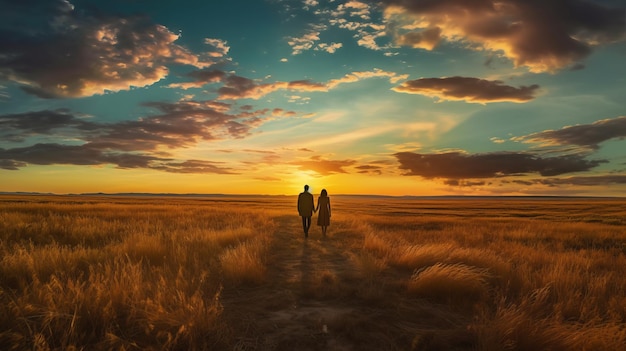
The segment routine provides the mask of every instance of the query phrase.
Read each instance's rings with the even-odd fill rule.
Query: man
[[[299,214],[302,218],[303,229],[305,238],[308,238],[308,233],[311,223],[311,219],[314,208],[314,202],[313,195],[308,192],[309,186],[305,184],[304,188],[304,192],[300,193],[298,197],[298,210]]]

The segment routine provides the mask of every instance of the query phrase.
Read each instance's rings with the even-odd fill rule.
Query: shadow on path
[[[360,253],[363,238],[353,232],[329,229],[327,238],[322,237],[319,227],[312,227],[308,239],[304,239],[299,216],[279,216],[274,219],[278,225],[269,250],[266,283],[256,287],[245,287],[235,291],[225,291],[222,297],[225,317],[234,330],[236,341],[235,350],[409,350],[415,342],[418,329],[424,335],[430,335],[430,330],[455,332],[466,327],[453,323],[458,317],[422,301],[408,298],[400,293],[392,284],[397,284],[397,277],[373,277],[365,278],[361,275],[355,259]],[[383,293],[381,300],[373,302],[366,297],[363,290],[372,289]],[[385,279],[394,282],[390,284],[385,283]],[[426,347],[421,350],[436,350]]]

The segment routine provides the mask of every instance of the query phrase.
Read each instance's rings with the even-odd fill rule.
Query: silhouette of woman
[[[322,189],[320,196],[319,195],[317,206],[315,210],[316,212],[319,210],[318,218],[317,222],[318,226],[321,226],[323,235],[325,238],[326,234],[327,228],[330,224],[331,210],[330,199],[328,196],[326,189]]]

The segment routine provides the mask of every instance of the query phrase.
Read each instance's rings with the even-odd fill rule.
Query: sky
[[[0,0],[0,191],[68,193],[123,192],[257,194],[298,194],[307,183],[314,194],[325,188],[331,194],[422,195],[546,195],[623,196],[626,183],[626,6],[622,0],[475,0],[231,0],[227,1],[79,0]]]

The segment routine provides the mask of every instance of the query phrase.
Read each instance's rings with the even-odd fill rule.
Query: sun
[[[292,178],[289,182],[289,188],[295,190],[293,191],[302,192],[304,185],[309,185],[309,192],[313,194],[322,189],[321,188],[318,183],[319,183],[320,176],[317,172],[313,171],[305,170],[307,171],[299,170],[292,173]]]

